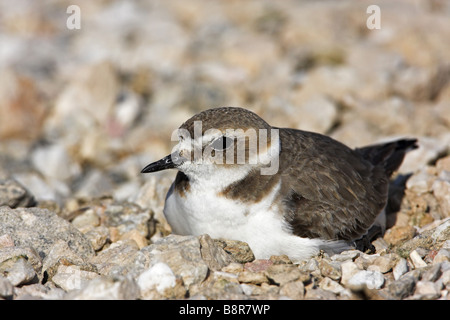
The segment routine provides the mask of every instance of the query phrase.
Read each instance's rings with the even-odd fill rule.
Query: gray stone
[[[83,270],[78,266],[72,265],[67,266],[63,265],[59,265],[56,271],[51,280],[56,285],[66,291],[80,289],[86,286],[90,280],[100,276],[97,273],[89,271]]]
[[[280,295],[282,295],[295,300],[299,300],[304,298],[304,291],[305,291],[303,282],[301,281],[293,281],[287,283],[280,288]]]
[[[25,258],[21,257],[16,257],[11,259],[7,260],[0,264],[0,273],[8,279],[13,286],[17,286],[29,283],[35,279],[36,273],[32,266]]]
[[[429,281],[433,282],[437,280],[441,275],[442,274],[441,269],[441,264],[433,264],[429,269],[422,273],[421,278],[422,281]]]
[[[230,255],[225,252],[221,247],[217,245],[209,235],[201,235],[199,240],[201,247],[201,252],[202,258],[208,265],[209,269],[216,271],[220,270],[228,265],[233,262],[233,260]]]
[[[254,254],[248,244],[244,242],[236,240],[232,240],[224,239],[226,240],[218,239],[214,239],[215,242],[224,249],[224,251],[231,255],[234,261],[241,263],[246,263],[255,260]]]
[[[422,280],[418,282],[417,282],[414,294],[410,299],[415,299],[428,300],[435,299],[439,298],[441,294],[440,291],[440,284],[430,281],[426,281]]]
[[[42,269],[42,274],[48,279],[46,280],[51,280],[58,271],[61,265],[66,266],[77,266],[83,270],[95,272],[97,271],[96,267],[92,264],[87,262],[83,257],[71,249],[65,241],[59,240],[53,244],[50,251],[44,259]]]
[[[277,265],[272,265],[268,267],[265,271],[265,273],[270,280],[274,283],[282,286],[287,283],[290,282],[303,279],[303,274],[297,266],[289,264],[281,264]]]
[[[127,277],[110,277],[100,276],[88,282],[86,286],[79,290],[74,290],[65,295],[63,299],[72,300],[133,300],[139,298],[139,288],[134,280]]]
[[[177,278],[168,265],[164,263],[157,263],[143,272],[137,279],[137,283],[140,289],[140,296],[144,299],[157,299],[161,297],[170,298],[184,298],[186,291],[182,282],[181,278]]]
[[[36,203],[34,196],[21,184],[14,179],[3,174],[0,169],[0,206],[8,206],[12,208],[21,207],[29,207],[35,205]]]
[[[12,209],[8,207],[0,207],[0,234],[9,234],[14,241],[15,245],[21,247],[34,247],[39,254],[43,259],[49,253],[54,243],[61,240],[66,242],[70,249],[82,257],[87,258],[94,255],[94,251],[88,240],[74,227],[70,223],[59,217],[54,213],[46,209],[34,208],[22,208]]]
[[[51,282],[47,282],[45,285],[38,283],[27,285],[20,287],[15,287],[14,290],[15,299],[24,300],[24,299],[28,300],[33,299],[33,300],[38,299],[48,299],[50,300],[63,299],[65,292],[63,289],[57,287]]]
[[[397,280],[393,282],[388,285],[388,290],[390,294],[398,299],[402,299],[413,294],[416,285],[417,279],[413,275],[405,274]]]
[[[161,239],[149,246],[142,249],[141,250],[148,258],[150,266],[160,262],[167,264],[174,273],[182,278],[184,284],[188,287],[191,285],[199,283],[205,280],[209,271],[208,264],[202,259],[201,250],[201,245],[198,237],[192,236],[187,236],[169,235],[169,236]]]
[[[321,274],[325,277],[331,278],[333,280],[340,280],[341,276],[342,276],[341,267],[340,263],[337,261],[327,261],[323,259],[319,262],[319,267],[321,271]]]
[[[103,275],[125,275],[129,273],[137,274],[141,272],[144,266],[135,262],[140,256],[139,248],[134,240],[122,240],[112,244],[110,247],[101,251],[94,257],[89,260],[89,262],[96,266],[99,273]]]
[[[352,261],[346,261],[341,264],[341,283],[345,285],[347,285],[350,280],[354,275],[360,271],[360,270],[356,264]]]
[[[14,287],[9,280],[1,275],[0,276],[0,298],[8,299],[12,298],[12,297],[14,293]]]
[[[41,258],[38,254],[33,248],[27,247],[8,247],[4,248],[0,248],[0,263],[4,262],[11,259],[24,258],[28,261],[33,268],[37,274],[40,274],[42,266],[42,262]]]
[[[397,263],[393,269],[393,275],[395,280],[397,280],[404,274],[409,270],[408,264],[406,259],[402,258],[397,262]]]
[[[350,278],[347,285],[353,289],[360,289],[366,287],[369,289],[380,289],[384,285],[385,279],[381,272],[377,271],[372,271],[362,270],[359,271]]]

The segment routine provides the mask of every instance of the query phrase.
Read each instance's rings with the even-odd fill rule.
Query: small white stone
[[[393,275],[395,280],[397,280],[404,274],[409,271],[407,260],[403,258],[401,258],[397,263],[393,269]]]
[[[154,289],[157,289],[158,293],[163,294],[165,290],[169,288],[173,288],[176,284],[176,278],[173,272],[170,267],[166,263],[158,262],[150,268],[145,271],[139,276],[137,281],[138,285],[143,292]]]
[[[362,270],[358,272],[349,280],[348,285],[352,287],[359,288],[365,285],[369,289],[380,289],[383,285],[385,281],[384,277],[381,272],[376,271],[372,271]]]
[[[415,268],[417,268],[426,267],[427,265],[423,259],[420,256],[416,250],[413,250],[410,254],[411,261],[413,262]]]
[[[433,282],[429,281],[419,281],[416,285],[415,295],[421,295],[427,297],[425,298],[434,299],[440,297],[440,284],[438,283]]]
[[[351,261],[346,261],[341,264],[341,272],[342,274],[341,279],[341,283],[345,285],[346,285],[351,278],[358,272],[360,271],[360,270],[356,264],[357,263],[355,263]]]
[[[326,277],[325,277],[320,281],[319,286],[319,287],[325,290],[330,291],[336,294],[340,294],[346,292],[346,289],[338,283],[330,278]]]

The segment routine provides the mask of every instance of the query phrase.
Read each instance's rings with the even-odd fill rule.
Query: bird
[[[293,261],[301,261],[323,252],[332,255],[354,247],[356,242],[364,237],[383,213],[387,203],[390,177],[399,167],[408,151],[417,148],[417,139],[400,139],[353,149],[326,135],[302,130],[272,126],[255,113],[245,108],[233,107],[217,107],[195,114],[172,133],[172,140],[178,141],[169,155],[144,167],[140,173],[150,173],[168,169],[178,169],[177,174],[167,193],[164,206],[164,214],[174,234],[196,236],[207,234],[213,238],[238,240],[248,243],[256,259],[267,259],[275,255],[286,255]]]

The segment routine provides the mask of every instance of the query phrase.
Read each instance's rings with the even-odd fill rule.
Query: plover
[[[181,125],[175,135],[179,141],[171,154],[145,167],[141,172],[146,173],[174,168],[179,170],[166,196],[164,212],[174,234],[195,235],[208,234],[212,237],[239,240],[248,243],[256,258],[268,258],[273,255],[287,254],[293,261],[300,261],[318,253],[322,250],[331,254],[347,249],[354,241],[363,237],[386,206],[390,176],[400,166],[407,151],[416,148],[417,139],[405,139],[353,149],[325,135],[293,129],[273,127],[254,113],[242,108],[225,107],[211,109],[198,113]]]

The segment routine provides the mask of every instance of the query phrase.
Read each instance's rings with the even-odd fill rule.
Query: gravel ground
[[[67,28],[69,1],[0,1],[0,299],[397,299],[450,299],[450,18],[450,1],[376,1],[381,11],[381,29],[367,29],[367,8],[374,1],[100,1],[77,1],[81,12],[81,29]],[[162,213],[164,198],[176,172],[139,175],[145,165],[168,154],[172,148],[171,134],[185,119],[202,110],[220,106],[241,106],[256,112],[273,125],[321,132],[354,147],[401,137],[417,137],[420,148],[409,153],[391,182],[387,233],[372,242],[373,252],[351,250],[332,256],[321,254],[296,265],[286,256],[275,256],[268,260],[256,260],[247,244],[229,239],[173,235]]]

